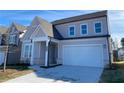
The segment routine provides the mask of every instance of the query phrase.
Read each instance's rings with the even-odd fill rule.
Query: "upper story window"
[[[69,36],[75,36],[75,26],[69,26],[68,31]]]
[[[102,25],[101,22],[96,22],[98,23],[95,23],[94,27],[95,25],[95,32],[97,33],[101,33],[102,29]]]
[[[88,28],[87,24],[82,24],[80,27],[81,36],[82,35],[84,35],[88,33]]]
[[[16,44],[17,36],[15,35],[10,35],[9,38],[9,44]]]

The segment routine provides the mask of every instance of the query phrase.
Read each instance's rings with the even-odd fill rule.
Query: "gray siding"
[[[16,64],[20,63],[21,51],[21,42],[18,47],[11,47],[10,46],[8,55],[7,60],[7,64]]]
[[[107,26],[107,22],[106,17],[103,17],[99,18],[86,20],[82,21],[84,20],[74,22],[68,23],[57,25],[55,26],[56,28],[59,32],[64,38],[69,38],[68,33],[68,27],[72,25],[74,25],[75,26],[76,34],[74,37],[83,37],[80,33],[80,25],[83,24],[88,24],[88,34],[83,36],[92,36],[103,35],[107,35],[108,33]],[[102,33],[96,34],[94,31],[94,23],[96,22],[102,22]]]

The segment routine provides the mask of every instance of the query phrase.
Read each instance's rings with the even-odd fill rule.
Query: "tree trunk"
[[[6,70],[6,66],[8,53],[9,48],[8,50],[9,46],[6,47],[6,48],[4,61],[4,66],[3,64],[4,68],[3,66],[3,72],[7,71]]]

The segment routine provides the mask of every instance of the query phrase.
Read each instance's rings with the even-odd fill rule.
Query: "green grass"
[[[3,82],[8,80],[11,79],[24,75],[29,73],[33,72],[33,70],[29,68],[27,67],[29,66],[8,66],[7,65],[6,70],[7,71],[3,72],[3,66],[0,66],[0,82]]]
[[[124,83],[124,62],[120,62],[116,63],[112,63],[112,68],[114,69],[104,69],[103,73],[102,74],[101,78],[99,82],[104,83]]]

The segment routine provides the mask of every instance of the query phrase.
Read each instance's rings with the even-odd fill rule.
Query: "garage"
[[[0,65],[4,62],[4,58],[5,54],[4,52],[0,52]]]
[[[88,44],[86,45],[64,45],[63,48],[63,64],[66,65],[70,65],[83,66],[98,67],[104,67],[103,60],[103,49],[102,45],[92,44]]]

